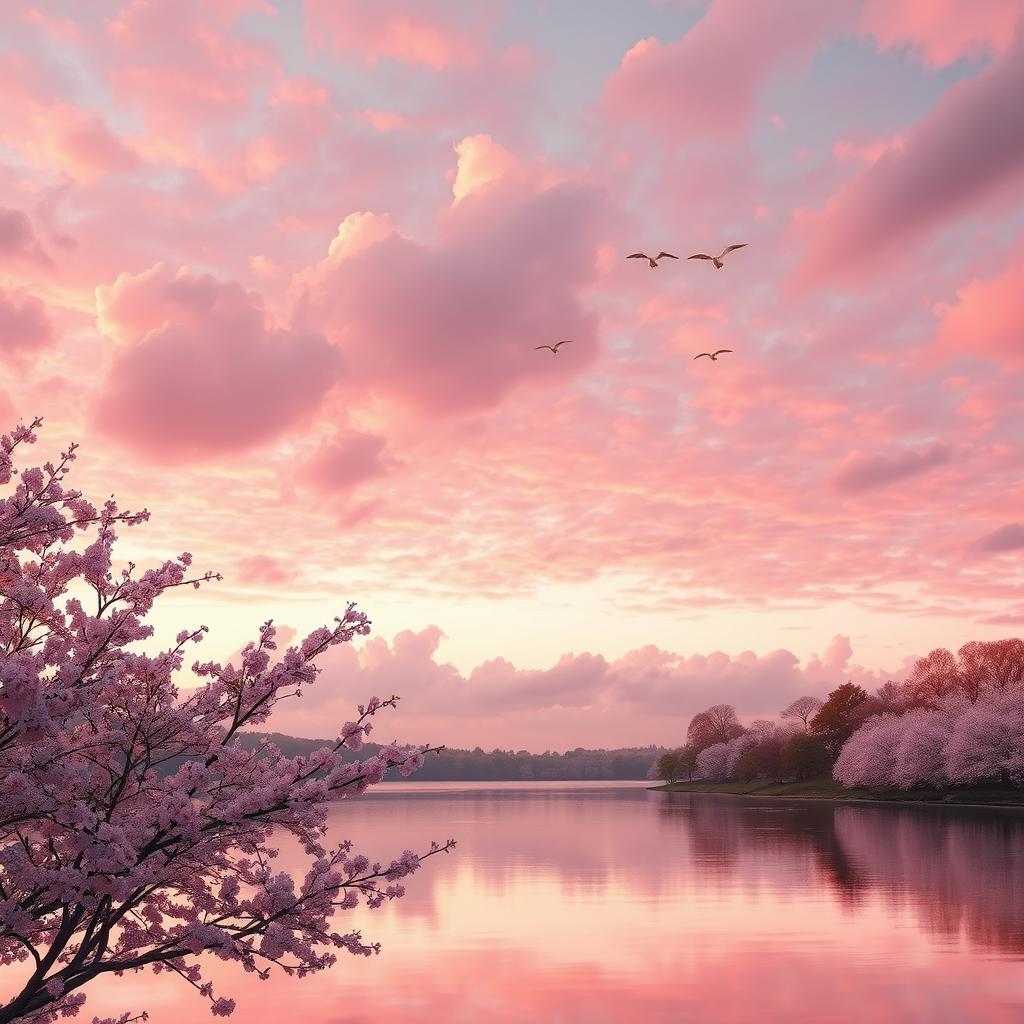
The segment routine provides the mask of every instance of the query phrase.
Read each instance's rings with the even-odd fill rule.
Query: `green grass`
[[[846,789],[829,777],[802,782],[776,783],[760,780],[748,783],[735,782],[711,783],[702,781],[682,782],[650,787],[654,789],[671,792],[712,793],[739,795],[791,797],[810,799],[849,800],[892,802],[923,802],[949,804],[978,804],[1024,806],[1024,789],[994,786],[904,790],[893,788],[872,790],[861,788]]]

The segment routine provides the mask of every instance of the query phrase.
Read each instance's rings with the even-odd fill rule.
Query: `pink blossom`
[[[716,781],[725,781],[728,777],[729,745],[723,742],[714,744],[699,753],[697,760],[697,769],[695,773],[695,777]]]
[[[342,728],[342,740],[347,747],[352,750],[358,750],[362,745],[364,728],[356,723],[350,722],[346,722]]]
[[[833,770],[834,777],[846,786],[884,787],[892,784],[902,724],[898,715],[884,714],[871,718],[847,740],[842,749]]]
[[[150,655],[136,650],[154,631],[144,620],[166,590],[218,580],[216,573],[190,574],[190,553],[140,572],[132,563],[116,569],[112,558],[119,528],[144,523],[149,513],[122,511],[111,498],[99,510],[63,485],[76,451],[72,445],[56,463],[14,474],[21,447],[36,442],[37,420],[0,438],[0,484],[14,484],[14,495],[0,499],[0,876],[0,964],[47,961],[54,976],[33,976],[0,1010],[0,1017],[46,1024],[77,1013],[85,999],[81,987],[100,974],[132,969],[145,957],[156,972],[169,964],[208,999],[213,1015],[228,1016],[236,1004],[202,981],[200,955],[211,952],[265,978],[274,964],[300,976],[330,967],[338,948],[363,957],[380,949],[353,931],[343,937],[332,930],[329,918],[364,901],[372,907],[405,892],[397,881],[416,870],[423,859],[453,847],[434,843],[423,856],[407,850],[386,868],[354,853],[347,840],[329,851],[323,844],[328,803],[379,782],[391,767],[413,772],[427,751],[390,746],[361,763],[344,760],[343,746],[358,747],[374,715],[396,706],[397,698],[374,699],[341,729],[344,738],[303,758],[287,758],[268,741],[254,752],[237,743],[237,733],[264,724],[280,700],[317,681],[315,659],[327,649],[369,633],[369,619],[354,607],[274,659],[276,628],[266,621],[237,664],[194,663],[198,686],[179,690],[174,678],[184,667],[183,645],[201,640],[206,627],[179,630],[173,647]],[[309,869],[303,879],[272,872],[274,831],[290,832],[309,856]],[[94,594],[94,601],[67,596],[71,585]],[[59,927],[74,907],[77,924],[71,932]],[[106,1024],[128,1024],[145,1017],[127,1014]],[[82,549],[72,543],[92,529],[94,534]],[[87,938],[109,931],[109,941],[98,944]]]
[[[934,700],[934,707],[913,709],[901,715],[885,714],[869,720],[847,740],[834,767],[834,777],[847,786],[881,787],[895,785],[905,788],[916,786],[971,785],[987,782],[1024,786],[1024,686],[1014,681],[1002,689],[976,687],[977,699],[972,702],[963,692],[953,691]]]
[[[960,716],[945,750],[945,766],[949,777],[959,783],[970,784],[989,781],[1024,786],[1024,688],[1017,688],[983,699]]]

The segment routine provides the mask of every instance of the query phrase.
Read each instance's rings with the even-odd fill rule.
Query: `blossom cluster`
[[[730,781],[737,778],[737,770],[743,756],[759,747],[770,745],[781,747],[800,731],[798,727],[786,724],[776,724],[762,719],[753,723],[747,731],[727,741],[713,744],[697,754],[695,778],[711,781]]]
[[[77,1013],[85,998],[81,988],[100,974],[148,968],[173,971],[208,999],[213,1015],[229,1015],[235,1006],[203,980],[198,956],[209,952],[265,979],[273,966],[299,976],[329,967],[339,951],[366,956],[379,950],[356,930],[335,929],[334,915],[363,901],[373,908],[404,893],[401,882],[431,856],[454,846],[435,843],[421,855],[408,850],[386,865],[353,853],[350,842],[326,845],[327,803],[360,794],[394,769],[410,775],[436,747],[384,746],[370,758],[346,761],[342,752],[360,748],[378,713],[396,706],[398,697],[373,698],[340,728],[336,741],[304,757],[287,758],[267,740],[251,751],[238,744],[238,731],[265,723],[278,702],[317,682],[316,658],[329,648],[370,632],[370,621],[354,607],[278,655],[274,623],[266,622],[235,664],[195,662],[193,686],[178,686],[187,647],[204,639],[206,626],[180,630],[173,646],[149,656],[136,648],[154,632],[143,620],[166,590],[209,583],[217,574],[192,574],[189,553],[140,573],[133,564],[114,570],[116,527],[142,524],[149,513],[120,510],[113,498],[98,509],[64,484],[76,451],[71,446],[57,462],[15,473],[20,448],[35,443],[38,420],[0,438],[0,484],[15,484],[0,504],[0,965],[19,972],[20,989],[0,1010],[0,1024],[17,1019],[42,1024]],[[273,869],[274,836],[295,836],[309,860],[301,879]]]
[[[846,741],[833,770],[834,777],[845,786],[897,787],[964,785],[991,783],[1024,786],[1024,685],[982,692],[974,703],[955,692],[932,708],[915,708],[902,714],[884,713],[870,719]]]

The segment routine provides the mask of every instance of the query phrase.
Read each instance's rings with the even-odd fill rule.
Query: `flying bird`
[[[713,353],[703,352],[694,357],[694,361],[702,356],[707,356],[713,361],[717,361],[717,359],[720,354],[732,352],[734,350],[720,349],[722,350],[717,350]]]
[[[727,254],[735,250],[745,247],[748,243],[732,244],[725,248],[717,257],[702,253],[695,254],[688,257],[688,259],[699,259],[712,261],[716,269],[722,269],[724,265],[722,261]]]
[[[553,354],[557,355],[559,347],[565,344],[573,343],[572,339],[558,341],[554,346],[550,345],[545,345],[537,346],[534,350],[540,350],[545,349],[550,350]]]
[[[657,257],[651,257],[644,253],[640,252],[628,255],[626,258],[630,259],[637,258],[642,258],[648,260],[650,268],[656,268],[658,265],[658,261],[664,258],[678,259],[680,257],[664,251],[660,251]]]

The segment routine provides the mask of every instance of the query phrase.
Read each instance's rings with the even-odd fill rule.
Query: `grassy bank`
[[[713,793],[756,796],[791,797],[809,799],[893,802],[924,802],[951,805],[1024,806],[1024,790],[1007,787],[959,787],[939,790],[931,789],[902,790],[897,788],[873,790],[858,788],[846,789],[830,778],[803,782],[773,783],[762,780],[748,783],[735,782],[711,783],[702,781],[682,782],[650,787],[660,791],[709,794]]]

